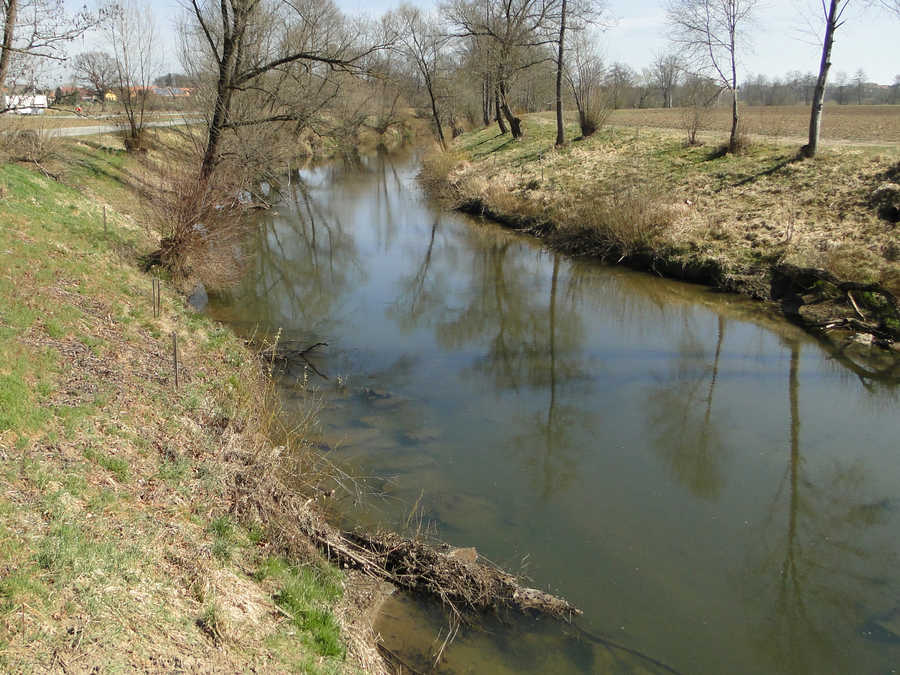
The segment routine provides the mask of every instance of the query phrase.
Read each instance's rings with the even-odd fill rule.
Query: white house
[[[4,110],[19,114],[36,115],[43,114],[48,106],[48,100],[46,95],[23,95],[3,96],[3,102]]]

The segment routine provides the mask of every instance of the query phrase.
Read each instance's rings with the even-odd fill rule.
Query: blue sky
[[[764,0],[761,4],[751,48],[744,56],[741,72],[783,76],[790,70],[817,71],[822,47],[811,45],[804,17],[820,18],[821,10],[814,12],[819,0]],[[900,72],[900,20],[880,11],[862,9],[863,2],[853,0],[848,11],[848,22],[837,32],[833,58],[833,73],[843,71],[851,74],[861,67],[870,80],[889,85]],[[607,61],[622,61],[639,71],[651,63],[654,54],[667,48],[664,2],[660,0],[606,0],[610,15],[614,18],[613,25],[602,35]],[[348,13],[362,12],[377,15],[397,5],[397,1],[381,0],[336,0],[341,9]],[[421,7],[435,7],[437,2],[427,1],[411,3]]]
[[[819,0],[762,0],[750,47],[744,51],[740,71],[742,80],[751,74],[783,76],[790,71],[817,71],[822,46],[813,44],[804,16],[820,20],[821,9],[814,13]],[[848,22],[837,32],[833,56],[833,74],[843,71],[851,75],[861,68],[869,80],[889,85],[900,72],[900,19],[880,10],[866,9],[860,0],[853,0],[848,11]],[[607,61],[622,61],[639,71],[651,63],[655,54],[667,48],[664,0],[606,0],[613,25],[600,36]],[[158,10],[160,32],[164,35],[170,70],[179,70],[174,38],[174,20],[181,10],[177,0],[149,0]],[[399,0],[335,0],[344,13],[376,16],[396,6]],[[424,8],[437,6],[435,0],[413,3]],[[73,54],[83,49],[76,45]]]

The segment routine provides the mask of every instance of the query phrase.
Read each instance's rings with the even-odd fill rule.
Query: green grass
[[[273,581],[279,589],[274,596],[275,603],[290,617],[294,626],[306,634],[302,639],[321,656],[342,659],[346,657],[346,647],[342,640],[339,626],[330,609],[342,594],[341,576],[337,569],[311,565],[299,567],[293,566],[278,558],[271,557],[263,560],[257,571],[256,579]]]
[[[216,558],[223,561],[228,561],[231,557],[233,547],[235,543],[235,526],[227,515],[223,515],[212,520],[208,526],[208,530],[213,536],[212,554]]]
[[[130,477],[130,467],[127,461],[123,458],[101,452],[93,448],[86,448],[83,455],[88,459],[94,462],[111,473],[119,483],[127,483]]]

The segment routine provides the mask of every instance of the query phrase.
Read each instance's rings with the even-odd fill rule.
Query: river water
[[[347,475],[336,506],[362,524],[423,531],[478,553],[575,603],[585,611],[575,627],[529,620],[488,623],[484,630],[463,629],[443,655],[440,672],[892,673],[900,662],[900,414],[900,388],[845,365],[791,325],[765,317],[754,302],[635,272],[565,259],[493,224],[442,211],[424,197],[416,183],[416,158],[366,157],[359,167],[332,165],[304,171],[272,213],[262,217],[246,281],[230,294],[213,298],[211,313],[246,333],[262,331],[305,345],[326,342],[285,377],[282,389],[287,410],[301,416],[314,398],[320,408],[317,442]],[[448,632],[446,618],[433,606],[400,595],[386,603],[378,627],[390,648],[424,671]]]

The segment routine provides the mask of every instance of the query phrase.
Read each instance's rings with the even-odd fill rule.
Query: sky
[[[821,43],[815,44],[818,37],[810,32],[808,18],[818,22],[817,31],[822,27],[820,0],[761,0],[751,32],[750,45],[742,51],[738,78],[743,81],[756,74],[782,77],[790,71],[817,72],[821,53]],[[837,31],[832,59],[832,76],[845,71],[851,78],[858,69],[864,70],[867,81],[891,85],[900,71],[900,18],[883,10],[867,9],[863,0],[851,0],[845,25]],[[599,36],[607,62],[623,62],[638,71],[650,65],[655,55],[668,49],[664,0],[606,0],[610,26]],[[178,0],[150,0],[160,18],[159,27],[166,47],[168,71],[180,71],[174,40],[175,19],[181,11]],[[365,14],[375,17],[398,5],[400,0],[334,0],[346,14]],[[436,0],[410,2],[424,9],[437,7]],[[89,39],[73,46],[73,54],[90,47]]]
[[[753,27],[755,35],[741,65],[742,80],[751,73],[782,76],[793,70],[817,72],[821,55],[821,42],[814,46],[804,17],[812,17],[821,23],[821,6],[818,0],[764,0],[760,4],[757,21]],[[844,71],[851,75],[861,68],[866,73],[868,81],[891,85],[900,71],[900,20],[884,11],[864,9],[861,0],[851,0],[847,23],[838,30],[832,55],[833,73]],[[667,50],[665,0],[607,0],[608,13],[614,21],[601,37],[607,62],[622,61],[638,71],[652,63],[654,55]],[[396,0],[336,0],[339,7],[347,13],[361,12],[377,15],[397,5]],[[423,8],[436,6],[436,1],[410,3]]]

